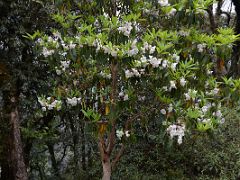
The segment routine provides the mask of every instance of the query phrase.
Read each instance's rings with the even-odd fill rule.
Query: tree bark
[[[111,165],[110,158],[107,154],[104,155],[105,157],[103,162],[102,160],[103,174],[102,180],[110,180],[111,176]]]
[[[54,172],[55,176],[59,177],[59,172],[57,160],[56,161],[54,150],[54,146],[53,145],[49,143],[47,146],[48,146],[48,149],[50,154],[53,170],[54,168]]]
[[[85,134],[84,130],[85,124],[83,121],[81,121],[80,126],[80,133],[82,142],[81,149],[82,167],[83,170],[86,171],[86,145]]]
[[[1,179],[16,180],[26,180],[28,179],[27,174],[27,172],[24,160],[23,149],[20,132],[20,123],[18,110],[17,105],[17,97],[15,93],[7,91],[3,93],[4,99],[4,110],[3,119],[5,124],[7,125],[5,130],[4,133],[8,133],[2,135],[4,138],[2,146],[3,146],[3,150],[2,155],[4,155],[5,156],[1,158],[2,161],[1,166],[3,166],[3,168],[1,174]],[[3,131],[0,132],[3,133]]]
[[[78,174],[80,168],[79,163],[80,154],[79,152],[80,148],[79,141],[79,133],[78,129],[77,125],[78,127],[78,122],[74,121],[73,116],[72,118],[70,114],[68,114],[69,121],[70,123],[70,127],[72,135],[73,146],[74,160],[75,167],[74,172],[75,175],[77,175],[77,172]]]
[[[15,180],[28,180],[26,168],[24,160],[23,152],[23,148],[20,133],[20,127],[18,110],[16,106],[12,109],[11,113],[10,118],[11,116],[10,122],[11,128],[12,142],[11,159],[13,164],[14,164],[13,169],[15,176]],[[16,103],[16,99],[15,97],[11,97],[11,101],[14,105]]]
[[[240,64],[239,59],[240,55],[239,51],[240,47],[240,41],[238,40],[235,44],[233,48],[233,54],[232,63],[230,71],[230,75],[239,76],[240,74]],[[236,15],[237,16],[236,19],[235,31],[238,36],[240,33],[240,1],[238,0],[232,0],[233,3],[235,7]]]

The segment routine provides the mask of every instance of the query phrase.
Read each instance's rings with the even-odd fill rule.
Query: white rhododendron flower
[[[129,70],[125,70],[125,75],[127,79],[133,77],[134,76],[132,72]]]
[[[166,14],[170,17],[171,17],[175,15],[177,11],[175,8],[173,8]]]
[[[172,63],[171,65],[171,69],[174,71],[176,71],[176,67],[178,63]]]
[[[170,125],[167,129],[168,134],[169,133],[171,138],[172,138],[176,136],[177,138],[177,140],[178,144],[182,144],[182,141],[185,134],[185,125],[178,125],[172,124],[174,125]]]
[[[135,68],[130,69],[132,70],[125,70],[125,75],[127,79],[133,77],[140,77],[141,75],[137,69]]]
[[[125,94],[123,98],[124,101],[127,101],[129,99],[128,94]]]
[[[190,95],[188,93],[184,93],[185,97],[187,101],[191,99]]]
[[[188,92],[186,93],[184,93],[186,100],[190,100],[191,98],[194,99],[195,99],[196,95],[197,95],[197,91],[196,90],[188,89]]]
[[[137,41],[136,38],[132,43],[131,48],[128,52],[129,57],[130,56],[133,56],[137,54],[138,54],[139,51],[136,45]]]
[[[177,89],[176,85],[176,81],[170,81],[170,85],[169,90],[176,89]]]
[[[220,123],[220,124],[224,124],[225,122],[225,118],[221,118]]]
[[[132,24],[131,22],[126,22],[124,25],[118,28],[118,31],[123,33],[124,35],[129,37],[130,34],[132,29],[133,29]]]
[[[121,91],[118,96],[121,97],[125,96],[124,95],[124,93],[125,92]]]
[[[161,6],[169,6],[170,4],[169,5],[168,0],[158,0],[158,2],[160,5]]]
[[[214,95],[218,94],[219,90],[219,88],[215,88],[210,92]]]
[[[157,59],[156,57],[149,56],[150,60],[149,58],[149,62],[153,67],[154,68],[160,67],[159,66],[161,63],[161,59]]]
[[[47,57],[52,55],[53,53],[54,55],[54,50],[50,50],[45,47],[43,47],[42,53],[44,57]]]
[[[73,107],[77,105],[77,104],[81,102],[81,98],[79,97],[80,98],[74,97],[72,98],[67,98],[67,104]]]
[[[69,44],[69,49],[74,49],[76,47],[76,43],[75,45],[71,40]]]
[[[112,74],[108,73],[101,71],[99,74],[101,75],[99,76],[103,76],[102,77],[107,79],[111,79],[111,75]]]
[[[173,57],[173,61],[174,59],[176,63],[179,63],[180,59],[180,56],[176,55],[178,54],[173,54],[172,59]]]
[[[173,106],[174,105],[170,104],[169,103],[168,112],[172,112],[173,110]]]
[[[222,116],[222,114],[220,110],[217,110],[215,114],[217,117],[221,118]]]
[[[167,60],[163,60],[162,65],[163,68],[166,68],[168,65],[168,61]]]
[[[129,131],[125,131],[125,135],[126,137],[130,137],[130,132]]]
[[[206,44],[198,44],[197,47],[198,52],[203,52],[206,47]]]
[[[61,62],[61,67],[64,72],[68,67],[69,69],[70,61],[61,61],[60,64]]]
[[[203,113],[206,113],[207,112],[209,107],[207,106],[203,106],[201,109]]]
[[[124,134],[123,130],[116,130],[116,134],[117,138],[121,140],[121,138],[122,138]]]
[[[161,109],[160,112],[164,115],[166,115],[166,110],[165,109]]]
[[[178,33],[179,35],[185,37],[189,36],[190,32],[189,34],[189,31],[184,30],[180,30]]]
[[[47,99],[43,98],[39,98],[38,96],[38,101],[42,107],[42,109],[43,111],[56,109],[58,111],[60,110],[62,106],[62,102],[59,100],[52,100],[52,98],[50,97],[45,98]]]
[[[168,87],[166,86],[164,86],[162,87],[164,91],[168,91]]]
[[[185,86],[186,82],[185,78],[183,76],[180,80],[180,84],[181,86]]]
[[[62,70],[56,69],[56,73],[57,75],[61,75],[62,72],[60,71]]]

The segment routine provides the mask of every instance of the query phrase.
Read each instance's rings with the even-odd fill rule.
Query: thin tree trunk
[[[78,173],[79,169],[79,156],[80,158],[79,151],[80,147],[79,146],[79,135],[78,128],[76,126],[78,125],[76,121],[74,121],[72,117],[69,114],[70,127],[72,134],[73,147],[74,159],[74,165],[75,163],[74,172],[75,176]]]
[[[83,122],[81,122],[80,127],[81,125],[80,129],[82,144],[81,149],[82,163],[82,168],[85,172],[86,170],[86,154],[85,150],[86,152],[86,146],[85,148],[86,144],[85,135],[84,129],[85,123]]]
[[[103,161],[102,160],[103,174],[102,180],[110,180],[111,176],[111,166],[110,157],[106,154],[105,153],[105,157]]]
[[[57,162],[55,156],[54,150],[54,146],[51,144],[46,145],[48,146],[48,148],[50,155],[53,169],[54,169],[55,176],[59,177],[59,171]]]

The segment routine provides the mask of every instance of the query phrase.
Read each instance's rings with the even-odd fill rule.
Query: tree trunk
[[[49,143],[47,146],[48,146],[48,149],[50,154],[52,165],[52,167],[54,171],[54,175],[57,177],[59,177],[59,171],[57,161],[55,157],[54,148],[54,146],[53,145]]]
[[[19,119],[18,110],[15,104],[16,103],[16,99],[15,97],[11,97],[11,103],[14,105],[10,114],[10,122],[11,130],[12,142],[11,157],[11,161],[14,166],[13,171],[15,175],[15,180],[27,180],[27,173],[25,164],[24,159],[23,152],[23,148],[20,133],[20,126]]]
[[[103,162],[102,160],[103,174],[102,180],[110,180],[111,176],[111,165],[110,158],[107,154],[103,155],[105,156]]]
[[[1,165],[3,168],[1,174],[1,179],[16,180],[28,180],[26,167],[25,165],[23,153],[23,149],[20,132],[20,127],[19,116],[17,106],[17,97],[15,93],[7,91],[5,91],[4,93],[3,91],[4,105],[3,109],[4,111],[2,117],[3,122],[5,125],[6,130],[2,131],[1,129],[1,134],[3,137],[3,152],[0,154],[5,156],[0,158],[2,162]],[[6,133],[7,134],[2,134],[2,133]]]
[[[81,150],[82,160],[82,168],[85,172],[86,170],[86,154],[85,150],[86,152],[86,146],[85,148],[86,144],[85,136],[84,127],[85,126],[84,122],[81,122],[80,125],[80,131],[81,135],[80,133],[82,142]]]
[[[80,148],[79,139],[79,131],[77,125],[78,127],[78,122],[73,119],[69,113],[68,116],[70,124],[70,127],[72,135],[73,146],[74,160],[74,166],[75,164],[74,170],[74,174],[77,175],[80,169],[79,161],[80,155],[80,151],[79,153]]]
[[[231,74],[229,75],[239,76],[240,74],[240,64],[239,59],[240,55],[239,51],[240,47],[240,41],[238,40],[233,47],[233,54],[232,63],[230,71]],[[232,1],[235,6],[236,16],[237,14],[236,20],[235,31],[238,36],[240,33],[240,1],[238,0],[232,0]]]

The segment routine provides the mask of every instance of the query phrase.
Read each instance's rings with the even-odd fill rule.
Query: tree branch
[[[213,6],[212,5],[208,7],[210,8],[207,9],[208,15],[209,13],[210,26],[213,33],[217,32],[216,31],[216,25],[213,13]]]

